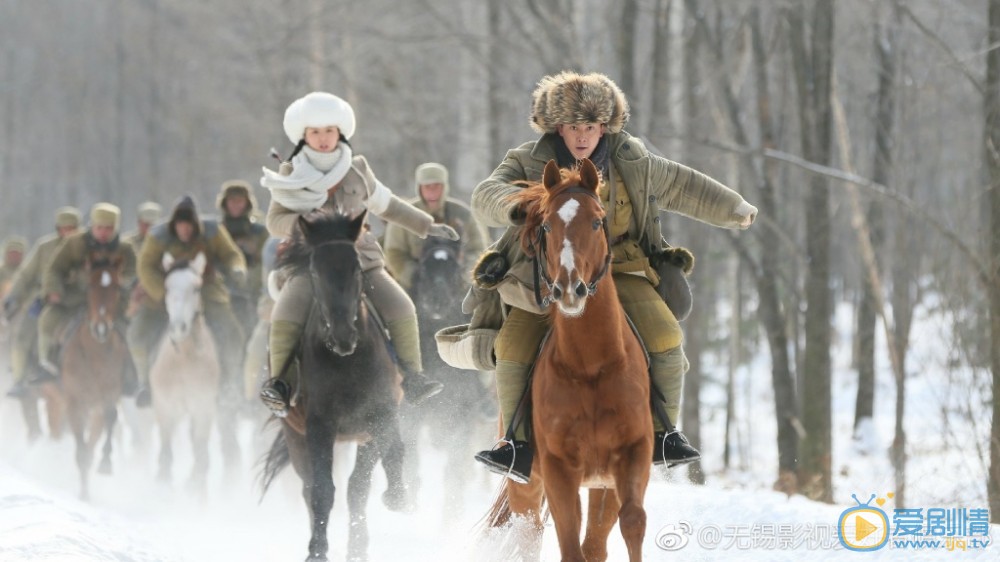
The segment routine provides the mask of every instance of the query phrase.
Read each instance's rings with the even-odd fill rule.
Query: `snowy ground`
[[[91,503],[78,502],[72,440],[28,442],[16,402],[4,398],[0,408],[0,560],[249,561],[304,560],[309,525],[295,475],[289,469],[260,503],[254,463],[272,437],[247,419],[240,431],[245,456],[241,470],[226,474],[215,454],[206,500],[187,494],[182,477],[191,466],[183,435],[178,435],[176,481],[170,486],[155,483],[156,438],[133,439],[149,429],[150,420],[125,405],[125,418],[137,418],[119,432],[114,456],[115,476],[94,476]],[[853,505],[852,493],[865,502],[871,493],[885,499],[895,486],[885,452],[892,438],[894,389],[886,361],[882,361],[878,380],[876,416],[862,443],[851,440],[854,388],[850,368],[850,339],[844,335],[834,356],[835,506],[770,492],[776,456],[768,358],[763,354],[737,374],[737,412],[740,417],[735,464],[727,472],[721,465],[724,402],[721,386],[709,384],[705,389],[704,452],[708,486],[686,484],[683,473],[656,476],[646,497],[648,522],[644,560],[815,560],[880,559],[944,559],[950,554],[943,550],[886,548],[866,554],[845,551],[835,536],[840,513]],[[908,392],[907,429],[910,435],[908,493],[910,507],[985,508],[985,467],[977,450],[987,447],[988,415],[979,374],[951,364],[941,321],[921,316],[915,329]],[[421,468],[422,485],[415,514],[389,513],[378,499],[386,484],[378,471],[369,508],[372,561],[463,561],[487,559],[475,548],[473,528],[488,507],[499,479],[485,474],[469,459],[466,468],[474,482],[462,501],[445,501],[442,456],[431,451]],[[330,530],[332,560],[343,560],[346,522],[341,485]],[[543,560],[559,560],[552,526],[546,532]],[[611,561],[628,559],[617,530],[610,538]],[[960,553],[962,559],[997,559],[995,547]],[[850,309],[839,309],[836,321],[839,335],[850,334]],[[720,368],[713,378],[723,382],[726,373]],[[891,516],[892,499],[882,507]],[[349,458],[350,448],[338,452]]]

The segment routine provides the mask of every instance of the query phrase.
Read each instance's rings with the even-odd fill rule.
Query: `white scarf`
[[[319,208],[326,202],[328,195],[327,190],[340,183],[347,173],[351,166],[353,154],[350,145],[341,142],[337,149],[331,153],[319,153],[306,147],[290,161],[294,170],[290,175],[284,176],[265,167],[260,181],[262,186],[270,190],[272,198],[287,209],[299,213],[306,213]]]

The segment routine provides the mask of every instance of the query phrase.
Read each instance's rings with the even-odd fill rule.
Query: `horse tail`
[[[483,526],[485,530],[504,526],[509,522],[512,514],[510,507],[510,501],[508,481],[505,477],[503,482],[500,486],[493,503],[483,520]]]
[[[269,487],[276,477],[290,462],[290,454],[287,442],[283,431],[279,431],[266,456],[262,459],[263,467],[260,477],[261,481],[261,500]]]

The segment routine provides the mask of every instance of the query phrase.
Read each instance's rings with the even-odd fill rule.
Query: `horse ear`
[[[584,158],[581,162],[579,169],[582,186],[590,190],[596,191],[600,181],[600,176],[596,167],[590,159]]]
[[[554,159],[552,159],[546,164],[543,173],[543,184],[547,189],[551,189],[562,181],[558,165]]]
[[[207,264],[207,259],[204,252],[199,252],[195,258],[190,262],[190,266],[199,276],[203,275]]]
[[[348,234],[352,240],[357,240],[358,237],[365,222],[368,210],[365,209],[354,219],[350,222]]]
[[[164,252],[161,263],[164,271],[169,271],[175,261],[175,259],[170,252]]]

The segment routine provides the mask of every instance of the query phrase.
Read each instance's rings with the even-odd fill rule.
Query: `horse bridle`
[[[546,241],[545,234],[552,231],[550,225],[547,221],[538,226],[535,240],[529,244],[534,254],[533,261],[534,293],[536,302],[541,308],[546,308],[555,300],[552,296],[554,282],[550,277],[545,269],[546,253]],[[606,215],[599,220],[595,219],[593,225],[595,231],[599,226],[603,228],[607,246],[607,253],[602,266],[587,284],[587,296],[592,296],[596,294],[598,282],[607,274],[612,260],[611,239]],[[600,199],[594,191],[577,186],[573,186],[560,193],[556,197],[573,194],[583,194],[593,198],[600,204]],[[540,281],[544,281],[549,294],[544,297],[541,296]]]
[[[327,336],[332,332],[332,325],[330,319],[326,317],[326,311],[321,307],[314,307],[310,309],[310,314],[315,310],[319,309],[322,326]],[[334,245],[349,245],[354,247],[356,243],[352,241],[342,240],[329,240],[312,247],[312,252],[322,247]],[[327,341],[325,344],[330,351],[333,351],[331,342]],[[314,283],[313,275],[310,275],[310,283]],[[313,287],[313,293],[315,299],[315,287]]]

